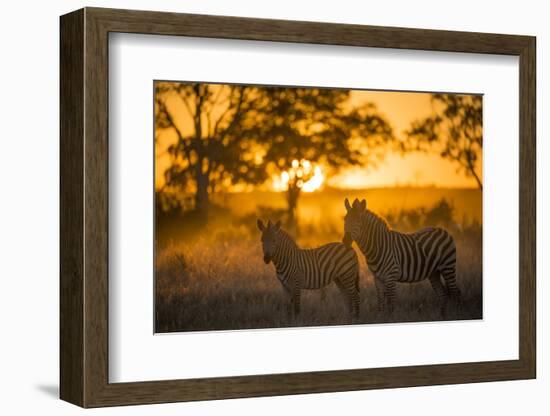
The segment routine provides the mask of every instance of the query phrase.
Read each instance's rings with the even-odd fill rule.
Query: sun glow
[[[313,192],[321,188],[325,180],[325,177],[320,166],[313,166],[310,161],[303,159],[300,160],[294,159],[289,170],[281,172],[279,175],[273,175],[272,180],[272,186],[275,191],[286,191],[291,187],[296,187],[305,192]]]

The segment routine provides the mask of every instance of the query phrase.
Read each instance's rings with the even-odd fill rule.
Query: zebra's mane
[[[372,218],[373,219],[378,223],[383,225],[385,229],[390,230],[391,230],[391,228],[389,224],[385,218],[367,209],[363,215],[363,222],[364,222],[368,219]]]
[[[279,229],[277,232],[278,237],[279,239],[288,241],[293,246],[297,248],[299,248],[297,244],[293,238],[284,230],[283,229]]]

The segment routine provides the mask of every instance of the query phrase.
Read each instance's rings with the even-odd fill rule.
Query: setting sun
[[[283,172],[278,175],[273,175],[272,182],[273,190],[281,192],[288,190],[290,186],[295,186],[305,192],[313,192],[321,188],[325,180],[321,166],[316,166],[314,167],[310,161],[303,159],[299,160],[295,159],[292,162],[292,167],[288,170]]]

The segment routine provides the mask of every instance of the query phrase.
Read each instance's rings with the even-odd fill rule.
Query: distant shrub
[[[454,207],[444,197],[434,206],[426,212],[425,223],[427,225],[436,225],[449,226],[453,224]]]
[[[394,228],[410,231],[429,226],[441,226],[447,228],[456,228],[457,226],[454,220],[454,206],[444,198],[443,198],[434,205],[430,207],[422,207],[411,209],[405,209],[395,212],[391,212],[384,215],[390,225]]]

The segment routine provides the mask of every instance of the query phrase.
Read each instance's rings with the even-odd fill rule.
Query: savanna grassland
[[[322,290],[302,291],[302,313],[295,319],[289,312],[289,301],[275,275],[274,265],[264,265],[259,232],[256,227],[257,217],[274,220],[283,216],[285,200],[278,192],[253,192],[221,196],[215,201],[207,225],[198,226],[191,214],[156,217],[155,298],[156,332],[223,330],[280,327],[339,325],[351,323],[341,296],[334,284]],[[374,282],[362,255],[358,252],[361,266],[360,279],[360,317],[353,323],[415,322],[424,321],[474,319],[482,319],[482,264],[481,191],[431,188],[386,188],[360,191],[328,189],[321,192],[302,194],[298,208],[298,229],[291,230],[301,248],[313,247],[333,241],[341,241],[343,232],[344,198],[366,197],[370,209],[386,217],[392,228],[406,233],[430,225],[445,227],[455,239],[457,246],[457,281],[464,297],[461,309],[449,308],[445,317],[441,317],[437,299],[428,281],[398,285],[395,312],[391,315],[377,310]]]

